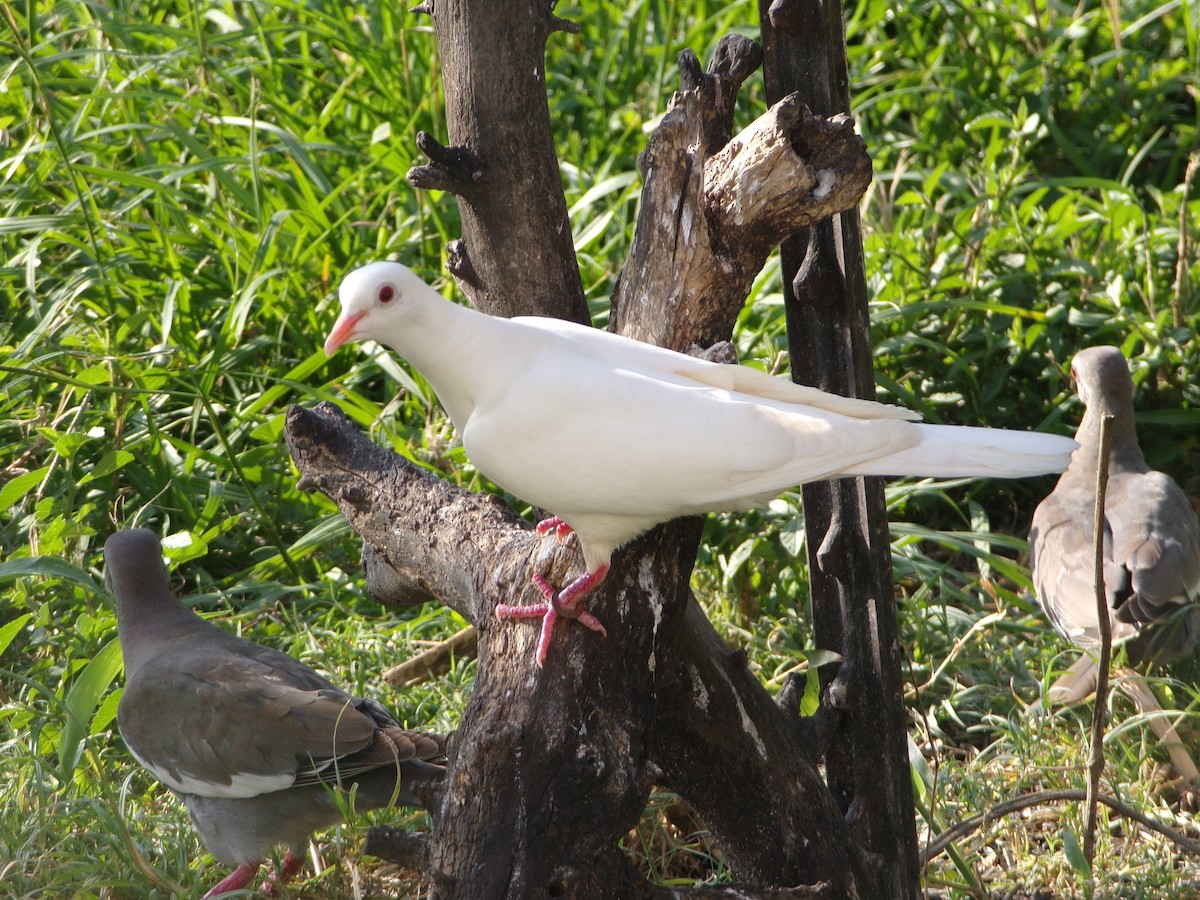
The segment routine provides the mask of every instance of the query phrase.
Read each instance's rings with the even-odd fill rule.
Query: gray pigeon
[[[1032,578],[1042,609],[1058,631],[1086,651],[1096,649],[1100,638],[1093,580],[1094,513],[1098,450],[1102,415],[1114,415],[1109,479],[1106,492],[1103,572],[1114,645],[1123,642],[1131,665],[1147,661],[1167,663],[1194,653],[1200,626],[1200,535],[1196,513],[1177,484],[1165,474],[1149,469],[1138,444],[1134,423],[1133,385],[1126,359],[1116,347],[1102,346],[1081,350],[1070,367],[1086,410],[1075,437],[1080,446],[1052,493],[1035,509],[1030,536]],[[1098,672],[1095,657],[1087,652],[1049,689],[1048,700],[1053,703],[1077,702],[1095,690]],[[1141,707],[1152,694],[1143,682],[1126,689]]]
[[[238,638],[192,613],[171,593],[159,541],[151,531],[139,529],[116,532],[105,543],[105,581],[115,600],[127,684],[117,712],[121,736],[138,762],[180,797],[212,855],[235,870],[210,890],[206,898],[245,887],[276,844],[288,847],[279,877],[282,882],[302,866],[303,849],[311,833],[342,821],[341,807],[353,789],[353,806],[360,811],[397,805],[421,805],[422,788],[442,776],[445,750],[442,738],[406,730],[375,701],[351,697],[306,666],[283,653]]]

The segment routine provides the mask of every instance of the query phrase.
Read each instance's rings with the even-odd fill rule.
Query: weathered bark
[[[839,480],[802,486],[816,646],[840,653],[844,658],[836,677],[822,670],[830,716],[825,761],[829,785],[855,833],[856,843],[871,856],[869,895],[894,898],[915,897],[919,895],[915,819],[905,733],[906,724],[883,486],[881,478]],[[860,224],[857,209],[850,209],[795,235],[781,246],[792,375],[796,381],[848,396],[875,398],[874,380]],[[768,101],[800,91],[809,107],[823,115],[835,115],[850,110],[841,4],[793,0],[759,0]]]
[[[460,0],[432,0],[420,10],[430,15],[438,45],[443,76],[449,147],[442,147],[426,135],[420,149],[430,153],[430,164],[411,169],[408,180],[416,187],[449,190],[458,195],[463,241],[456,247],[451,270],[476,307],[495,316],[550,315],[585,323],[588,319],[553,140],[546,95],[544,50],[548,35],[566,28],[552,13],[554,4],[545,0],[508,0],[489,3]]]
[[[854,204],[871,181],[871,162],[848,117],[825,119],[811,115],[796,95],[783,98],[739,135],[712,149],[705,143],[723,132],[705,98],[729,96],[729,78],[719,70],[698,81],[690,74],[690,58],[685,54],[680,66],[686,82],[696,82],[695,88],[678,92],[639,161],[645,184],[634,242],[612,298],[611,327],[626,336],[683,351],[694,343],[704,347],[728,338],[755,276],[783,237]],[[744,68],[729,61],[757,57],[744,38],[726,38],[714,60],[741,74]]]
[[[738,878],[761,885],[782,885],[822,881],[840,897],[856,896],[856,873],[862,865],[840,811],[816,769],[816,757],[793,710],[777,705],[746,665],[745,653],[728,649],[693,600],[665,663],[660,682],[658,719],[650,755],[661,770],[660,782],[686,798],[718,843]]]
[[[544,671],[531,663],[536,626],[495,620],[495,604],[540,600],[528,578],[536,570],[558,585],[579,571],[576,551],[539,538],[497,499],[458,490],[366,440],[334,407],[289,411],[286,436],[306,485],[330,495],[362,537],[367,590],[385,602],[414,603],[437,597],[477,625],[479,664],[475,688],[449,750],[449,773],[425,849],[436,897],[668,897],[634,876],[616,846],[643,810],[652,783],[667,784],[688,799],[718,840],[735,873],[773,889],[763,896],[858,896],[863,864],[841,810],[821,780],[793,707],[774,703],[737,653],[726,651],[689,594],[688,582],[701,527],[698,518],[661,525],[616,554],[606,583],[589,597],[588,606],[610,630],[607,638],[569,624],[558,630]],[[688,56],[681,61],[684,86],[644,155],[644,193],[634,245],[614,297],[613,322],[621,331],[681,349],[727,339],[753,277],[776,242],[819,217],[854,205],[870,178],[870,162],[847,122],[815,119],[789,99],[742,133],[729,139],[736,88],[757,63],[754,44],[735,37],[724,42],[705,76]],[[413,182],[454,190],[462,213],[464,242],[450,249],[452,269],[477,307],[494,314],[536,313],[581,319],[584,315],[546,112],[541,53],[547,32],[560,28],[547,3],[534,0],[437,0],[429,5],[445,68],[450,147],[421,138],[432,163],[411,172]]]
[[[531,663],[536,627],[496,620],[491,610],[498,601],[536,595],[528,578],[532,567],[561,584],[576,554],[539,537],[496,499],[455,489],[364,438],[334,406],[324,403],[313,411],[292,407],[287,422],[288,442],[308,488],[318,488],[335,500],[372,552],[364,559],[368,589],[378,598],[406,602],[429,591],[473,622],[479,630],[479,672],[459,730],[450,745],[447,791],[434,809],[436,824],[430,843],[430,873],[438,896],[474,898],[548,896],[607,897],[627,872],[615,842],[637,822],[651,786],[646,751],[656,703],[653,670],[687,602],[687,584],[701,522],[674,529],[688,533],[650,566],[629,566],[627,561],[659,550],[666,542],[666,529],[655,530],[619,553],[603,594],[590,604],[609,626],[607,640],[581,628],[565,629],[543,671]]]
[[[448,878],[438,845],[512,866],[513,847],[475,843],[490,833],[513,841],[529,826],[531,796],[542,797],[556,818],[543,845],[516,854],[527,869],[526,852],[545,866],[575,859],[578,847],[559,843],[582,831],[606,833],[610,849],[640,813],[653,780],[689,798],[722,847],[732,868],[748,880],[781,886],[823,881],[835,896],[853,896],[854,859],[846,826],[816,771],[793,714],[777,705],[746,666],[744,654],[728,651],[689,595],[684,571],[667,571],[674,581],[663,587],[651,565],[627,565],[681,531],[687,543],[673,551],[676,566],[690,568],[701,521],[689,520],[656,530],[617,555],[627,581],[618,604],[598,612],[611,627],[607,640],[575,627],[541,672],[530,663],[535,628],[497,621],[490,611],[501,598],[537,598],[528,576],[532,570],[560,580],[577,562],[573,550],[542,539],[492,495],[464,492],[367,439],[336,406],[324,402],[311,410],[295,406],[288,413],[286,437],[306,489],[318,489],[334,500],[363,540],[366,588],[379,602],[407,606],[414,597],[433,594],[479,627],[480,665],[474,693],[450,748],[449,798],[434,807],[440,821],[429,851],[445,896],[539,896],[538,886],[559,885],[570,896],[603,896],[624,878],[616,858],[606,859],[597,884],[535,869],[544,884],[499,884],[495,880]],[[628,822],[602,805],[613,798],[585,790],[598,778],[613,778],[637,796]],[[547,769],[566,768],[562,776],[585,796],[573,804],[554,795],[562,787]],[[660,611],[685,609],[682,623],[653,621]],[[595,771],[588,778],[573,770],[581,756]],[[499,789],[488,783],[489,772],[505,776]],[[600,860],[600,847],[588,847],[589,859]],[[463,826],[484,832],[463,837]]]

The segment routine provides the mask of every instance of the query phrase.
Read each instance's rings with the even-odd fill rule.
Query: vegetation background
[[[378,672],[464,624],[439,606],[398,614],[364,598],[357,573],[357,542],[328,500],[300,492],[280,433],[288,404],[335,400],[378,441],[462,484],[492,490],[474,471],[422,379],[379,350],[325,357],[320,344],[335,315],[334,286],[349,268],[390,254],[444,284],[444,243],[458,234],[453,198],[406,185],[418,128],[444,137],[436,47],[425,21],[390,2],[0,0],[0,840],[0,893],[17,897],[195,897],[218,876],[178,804],[133,763],[114,729],[121,675],[112,610],[101,588],[101,544],[114,527],[144,525],[163,534],[179,591],[230,629],[292,653],[353,690],[377,695],[414,728],[453,729],[475,665],[460,659],[446,677],[397,694],[377,683]],[[875,161],[876,178],[863,206],[880,395],[918,410],[930,420],[1071,433],[1080,412],[1063,369],[1077,348],[1118,343],[1133,363],[1140,434],[1149,459],[1200,500],[1200,223],[1194,186],[1200,80],[1200,8],[1195,1],[862,0],[846,8],[854,114]],[[1086,708],[1038,718],[1028,708],[1075,652],[1047,628],[1028,595],[1024,540],[1031,510],[1054,480],[894,484],[888,495],[923,830],[936,831],[1019,791],[1082,784]],[[550,38],[547,81],[580,263],[597,324],[629,242],[639,190],[635,159],[676,84],[675,57],[688,46],[705,58],[726,31],[757,32],[754,2],[587,1],[557,7],[583,30]],[[754,515],[712,517],[694,582],[711,615],[774,687],[807,664],[802,512],[790,493]],[[1083,892],[1079,810],[1068,804],[994,823],[927,867],[927,886],[954,896],[1071,896]],[[1185,897],[1200,891],[1200,861],[1104,812],[1095,880],[1104,896]],[[1118,699],[1105,788],[1194,835],[1199,827],[1160,763],[1166,757]],[[670,797],[657,797],[628,849],[662,880],[729,877],[706,843],[668,815]],[[300,886],[304,896],[356,896],[370,888],[405,893],[404,881],[356,851],[362,821],[324,835],[315,853],[327,868]],[[739,324],[744,361],[778,372],[786,367],[778,266],[761,275]],[[1183,712],[1186,738],[1200,736],[1195,666],[1157,681],[1165,704]],[[761,80],[751,79],[738,104],[742,125],[763,110]]]

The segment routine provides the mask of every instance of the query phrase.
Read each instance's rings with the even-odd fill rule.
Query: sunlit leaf
[[[59,769],[64,778],[68,778],[75,768],[79,760],[85,736],[90,733],[92,715],[101,699],[123,667],[119,641],[114,638],[107,643],[84,667],[73,682],[64,702],[66,718],[58,744],[58,755]]]

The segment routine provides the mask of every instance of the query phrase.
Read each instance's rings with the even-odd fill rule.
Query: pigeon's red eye
[[[382,305],[390,304],[395,298],[396,294],[396,290],[394,286],[390,284],[385,284],[380,286],[377,292],[377,301]]]

